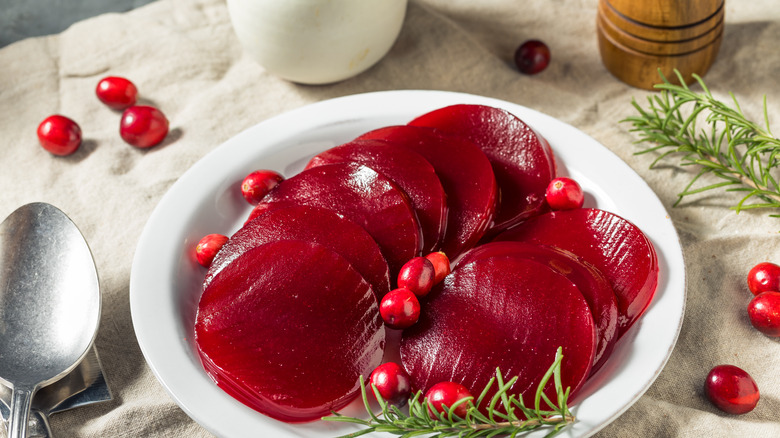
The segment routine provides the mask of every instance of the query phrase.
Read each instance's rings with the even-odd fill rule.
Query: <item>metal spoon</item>
[[[42,386],[58,380],[74,368],[86,354],[94,339],[99,320],[101,303],[97,273],[90,251],[81,233],[65,214],[54,206],[43,203],[33,203],[20,207],[0,224],[0,380],[13,389],[10,409],[9,438],[25,438],[32,395]]]

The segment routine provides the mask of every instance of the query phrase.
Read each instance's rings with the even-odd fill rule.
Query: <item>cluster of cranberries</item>
[[[138,93],[136,86],[130,81],[122,77],[108,76],[99,81],[95,91],[99,100],[109,107],[115,110],[123,110],[120,122],[119,132],[124,141],[138,148],[147,148],[157,145],[164,139],[168,132],[169,124],[167,119],[163,113],[154,107],[136,104]],[[37,133],[41,146],[54,155],[63,156],[69,155],[75,152],[81,144],[82,136],[81,130],[78,124],[70,118],[60,115],[52,115],[43,120],[38,126]]]
[[[387,362],[377,367],[370,375],[369,384],[386,402],[402,408],[407,402],[411,394],[411,387],[410,378],[406,371],[399,365],[393,362]],[[445,381],[433,385],[424,396],[427,401],[429,414],[433,419],[439,415],[445,413],[445,406],[460,418],[465,418],[471,401],[473,397],[469,390],[459,383]]]
[[[768,262],[763,262],[754,266],[749,272],[747,278],[748,288],[754,295],[747,308],[748,317],[753,327],[762,333],[770,337],[780,337],[780,265]],[[760,393],[756,382],[747,372],[733,365],[720,365],[713,368],[708,375],[705,382],[705,393],[712,403],[720,409],[731,414],[742,414],[752,411],[760,400]]]
[[[398,274],[397,283],[398,288],[391,291],[384,296],[380,303],[380,313],[383,320],[388,327],[395,329],[405,329],[416,323],[420,315],[420,303],[418,298],[426,296],[436,284],[443,280],[450,271],[450,265],[448,257],[443,252],[434,252],[427,255],[413,258],[402,266]]]
[[[257,170],[248,174],[243,180],[241,184],[241,193],[245,200],[252,205],[257,205],[264,196],[280,182],[284,180],[283,176],[277,172],[270,170]],[[228,240],[228,237],[221,234],[210,234],[203,237],[198,243],[195,248],[195,255],[198,263],[204,267],[209,267],[217,253]]]

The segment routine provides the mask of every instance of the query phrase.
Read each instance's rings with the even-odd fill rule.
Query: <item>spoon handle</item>
[[[9,438],[26,438],[28,421],[31,406],[33,390],[25,388],[14,388],[10,408],[9,429],[8,434]]]

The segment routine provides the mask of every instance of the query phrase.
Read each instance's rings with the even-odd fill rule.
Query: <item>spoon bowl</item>
[[[101,302],[97,273],[89,247],[78,229],[64,213],[52,205],[44,203],[31,203],[17,209],[0,224],[0,380],[13,389],[10,410],[9,437],[25,437],[32,396],[38,388],[57,380],[73,369],[86,354],[94,339],[99,322]]]

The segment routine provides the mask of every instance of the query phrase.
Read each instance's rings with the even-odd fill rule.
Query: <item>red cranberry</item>
[[[548,46],[544,43],[538,40],[528,40],[519,46],[515,53],[514,57],[515,63],[520,72],[530,75],[536,74],[544,70],[549,64],[551,55]]]
[[[272,170],[257,170],[246,176],[242,182],[241,188],[241,192],[244,198],[252,205],[257,205],[266,194],[280,182],[285,178],[282,175]]]
[[[764,334],[771,337],[780,337],[780,292],[768,291],[756,295],[751,301],[748,306],[748,314],[751,324],[758,330]]]
[[[408,289],[400,288],[388,292],[382,299],[380,305],[380,313],[383,320],[388,327],[395,329],[403,329],[409,327],[418,321],[420,314],[420,304],[415,294]]]
[[[434,284],[438,284],[451,272],[451,268],[449,259],[444,252],[439,251],[431,253],[425,256],[433,265],[435,273],[434,280]]]
[[[433,410],[439,413],[444,413],[443,404],[450,408],[458,401],[472,396],[468,389],[462,385],[454,382],[441,382],[432,386],[425,395],[428,402],[429,413],[433,418],[437,417]],[[465,418],[467,413],[468,408],[471,403],[465,402],[456,407],[454,414],[461,418]]]
[[[553,210],[568,210],[582,207],[584,200],[584,195],[580,186],[575,180],[564,177],[560,177],[552,180],[547,187],[545,196],[548,204]]]
[[[154,107],[148,106],[131,106],[124,111],[121,118],[120,127],[120,136],[128,143],[139,148],[146,148],[154,146],[158,144],[164,139],[168,132],[169,122],[163,113]]]
[[[754,409],[760,398],[759,390],[754,380],[747,372],[733,365],[720,365],[713,368],[708,375],[705,384],[705,392],[708,397],[715,406],[724,411],[731,414],[743,414],[749,412]]]
[[[747,283],[750,290],[754,295],[767,291],[773,291],[780,292],[780,266],[773,263],[763,262],[754,266],[749,272],[747,278]]]
[[[111,108],[118,110],[123,110],[135,104],[137,99],[137,88],[132,82],[125,78],[121,77],[110,76],[104,78],[98,82],[96,89],[96,94],[99,100]]]
[[[411,387],[410,378],[406,371],[400,366],[393,362],[387,362],[377,367],[372,373],[369,379],[369,383],[375,386],[384,400],[391,404],[401,407],[406,404],[411,393]]]
[[[397,282],[399,288],[405,288],[410,290],[416,295],[421,297],[427,295],[430,291],[434,284],[435,272],[433,263],[425,257],[415,257],[403,265],[399,272]]]
[[[42,147],[54,155],[63,156],[68,155],[76,151],[80,145],[82,140],[80,127],[76,122],[62,115],[52,115],[43,120],[39,125],[37,129],[37,136]]]
[[[201,239],[196,246],[195,251],[196,257],[199,264],[205,267],[209,267],[213,261],[215,256],[228,240],[228,237],[220,234],[209,234]]]

